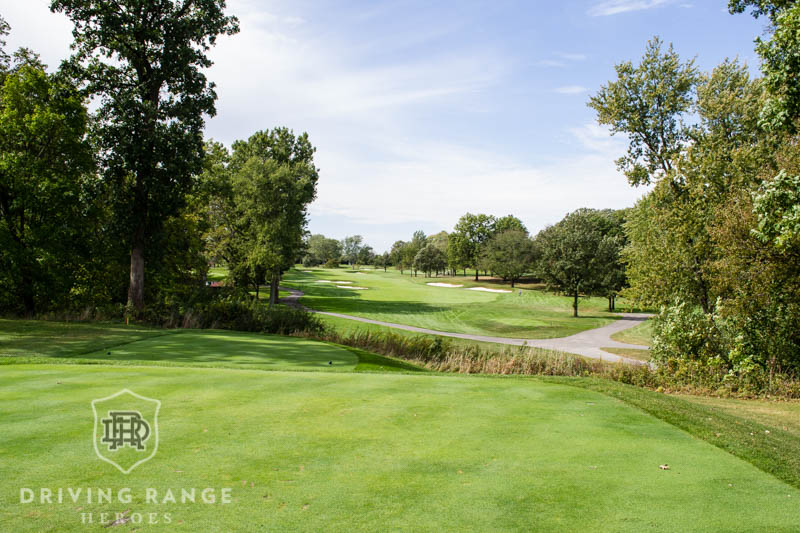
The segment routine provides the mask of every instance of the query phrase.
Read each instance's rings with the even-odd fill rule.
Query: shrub
[[[338,261],[334,259],[330,259],[324,263],[324,267],[327,268],[339,268],[339,266],[340,266]]]

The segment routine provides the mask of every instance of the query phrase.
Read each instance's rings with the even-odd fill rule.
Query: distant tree
[[[400,271],[401,275],[407,266],[403,260],[403,251],[407,244],[405,241],[399,240],[394,243],[389,253],[390,262]]]
[[[357,265],[367,265],[372,264],[375,258],[375,254],[373,249],[370,245],[365,245],[361,247],[358,253],[357,260]]]
[[[37,312],[37,302],[45,304],[57,295],[66,296],[71,288],[70,278],[78,268],[73,262],[75,245],[86,240],[85,229],[80,226],[87,208],[82,197],[87,172],[92,168],[92,155],[85,137],[88,115],[82,98],[74,86],[61,76],[48,74],[36,56],[26,51],[16,54],[16,65],[6,72],[7,62],[0,74],[0,218],[0,287],[5,294],[13,295],[10,302],[3,302],[17,311],[15,303],[29,316]]]
[[[494,230],[495,217],[482,214],[475,215],[468,213],[460,218],[451,235],[455,235],[450,242],[455,248],[452,257],[466,266],[475,267],[475,280],[478,280],[479,273],[478,268],[482,257],[484,244],[491,236]]]
[[[437,247],[441,251],[445,254],[447,254],[448,244],[448,233],[445,231],[441,231],[441,232],[428,236],[426,240],[427,244],[431,244]]]
[[[341,246],[344,259],[351,267],[358,262],[358,257],[362,247],[363,239],[362,235],[346,236],[341,242]]]
[[[302,243],[308,216],[306,207],[315,198],[318,173],[313,161],[314,148],[309,141],[306,133],[296,136],[285,127],[255,133],[246,141],[233,142],[233,152],[229,167],[232,177],[230,207],[237,217],[232,235],[231,267],[240,280],[249,280],[256,288],[268,278],[270,286],[270,305],[277,303],[278,289],[281,274],[292,266]]]
[[[317,266],[332,260],[338,261],[341,257],[342,253],[341,242],[335,239],[327,238],[323,235],[319,234],[315,234],[308,237],[306,261],[309,263],[305,266]]]
[[[423,272],[426,277],[430,277],[431,273],[437,273],[444,270],[447,264],[445,254],[439,248],[432,244],[428,244],[416,253],[414,260],[414,268]]]
[[[578,317],[578,302],[581,294],[590,294],[602,284],[604,275],[608,267],[607,263],[614,255],[608,250],[617,245],[613,237],[604,235],[605,223],[595,210],[581,209],[567,215],[562,221],[541,231],[535,238],[538,256],[538,273],[551,289],[557,290],[573,297],[573,316]]]
[[[103,170],[117,200],[115,210],[126,229],[130,247],[130,280],[127,304],[140,312],[144,307],[145,259],[158,251],[149,247],[165,220],[179,211],[192,184],[192,176],[202,171],[204,114],[214,116],[216,93],[203,72],[212,64],[206,53],[220,35],[238,32],[237,18],[224,15],[224,0],[160,0],[149,2],[137,0],[51,0],[51,10],[64,14],[73,21],[74,53],[66,70],[83,82],[88,93],[98,97],[96,130]]]
[[[683,64],[671,45],[662,53],[663,42],[657,37],[649,42],[640,64],[636,67],[629,61],[616,65],[617,80],[604,85],[596,96],[591,97],[588,105],[596,111],[599,123],[610,126],[612,134],[623,133],[629,138],[628,154],[617,160],[617,167],[623,171],[632,185],[648,184],[655,180],[672,176],[676,159],[688,137],[688,130],[681,118],[692,110],[694,89],[699,77],[693,59]]]
[[[390,256],[389,252],[385,252],[382,254],[377,254],[374,256],[373,265],[377,268],[383,268],[386,273],[387,268],[390,264]]]
[[[499,218],[495,221],[493,229],[495,234],[497,234],[512,230],[520,231],[527,235],[528,231],[520,219],[512,215],[507,215]]]
[[[515,287],[515,282],[526,272],[532,268],[534,263],[534,248],[533,243],[526,233],[518,229],[511,229],[496,234],[487,242],[484,254],[484,260],[488,268],[494,273],[511,282],[511,287]]]

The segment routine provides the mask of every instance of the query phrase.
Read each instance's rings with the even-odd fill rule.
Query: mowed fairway
[[[427,328],[438,331],[518,338],[558,338],[605,325],[616,319],[614,315],[605,311],[606,300],[598,298],[581,298],[579,310],[580,318],[572,318],[571,298],[536,290],[516,290],[510,293],[493,293],[469,290],[469,287],[499,288],[496,284],[475,282],[470,278],[446,279],[402,276],[396,271],[385,272],[376,270],[354,272],[346,269],[315,269],[308,272],[293,270],[286,274],[283,284],[304,291],[301,303],[315,310],[346,314],[388,322]],[[430,287],[426,283],[442,281],[464,284],[462,288]],[[344,281],[367,290],[349,289],[347,285],[332,283]]]
[[[505,530],[590,531],[796,531],[800,509],[800,492],[726,453],[614,399],[585,390],[528,379],[422,375],[360,374],[37,364],[3,366],[0,375],[0,475],[4,481],[1,488],[0,531],[82,531],[81,512],[108,512],[169,513],[173,524],[148,525],[145,530],[261,531],[265,530],[336,531],[490,531]],[[161,401],[158,455],[126,476],[95,457],[92,447],[93,414],[89,402],[126,388]],[[20,487],[80,487],[131,488],[132,503],[19,503]],[[231,487],[232,504],[148,504],[143,500],[146,487],[180,492],[180,488]]]

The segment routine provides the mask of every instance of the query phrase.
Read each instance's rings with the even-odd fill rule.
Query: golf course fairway
[[[103,530],[97,522],[102,512],[137,516],[143,524],[127,523],[110,531],[495,531],[796,531],[800,512],[800,492],[747,463],[615,399],[583,389],[527,378],[324,372],[271,372],[225,369],[43,364],[3,364],[0,373],[0,479],[0,531],[66,531]],[[91,402],[124,389],[160,401],[157,455],[126,475],[96,457],[92,442],[94,417]],[[131,502],[40,502],[40,488],[130,489]],[[180,503],[181,489],[215,488],[217,503]],[[20,503],[22,487],[34,490],[35,502]],[[157,490],[159,503],[146,502],[146,488]],[[169,489],[178,497],[177,503],[160,501]],[[220,503],[223,488],[230,488],[231,503]],[[96,520],[91,526],[80,522],[89,512]]]

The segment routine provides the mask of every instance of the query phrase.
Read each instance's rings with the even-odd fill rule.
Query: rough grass
[[[608,347],[602,347],[601,349],[609,353],[641,361],[646,362],[650,361],[650,354],[649,350],[644,350],[624,348]]]
[[[611,335],[611,339],[621,342],[645,346],[650,346],[652,341],[652,322],[648,320],[632,328],[615,333]]]
[[[573,531],[796,531],[800,492],[743,461],[609,395],[572,386],[580,380],[557,383],[521,378],[297,372],[262,372],[238,370],[57,365],[6,365],[0,375],[0,450],[6,460],[0,461],[1,529],[9,531],[79,531],[81,512],[171,513],[172,523],[147,530],[275,531],[479,531],[502,530]],[[126,476],[96,458],[91,445],[93,417],[89,402],[125,388],[161,401],[157,456]],[[131,487],[132,503],[19,504],[19,487]],[[148,504],[144,499],[144,487],[178,491],[183,487],[232,487],[233,503],[226,505],[182,504]],[[681,409],[662,409],[684,418]]]
[[[379,270],[359,271],[336,269],[314,269],[310,274],[296,269],[286,274],[283,284],[302,290],[307,294],[300,301],[312,309],[347,314],[441,331],[518,338],[551,338],[562,337],[608,324],[617,318],[605,310],[606,300],[598,298],[580,299],[580,319],[571,317],[571,298],[535,290],[517,289],[511,294],[488,293],[455,288],[429,287],[426,283],[443,279],[402,276],[396,271],[383,272]],[[367,287],[368,291],[347,289],[346,285],[338,285],[319,281],[350,281],[355,286]],[[472,285],[497,287],[484,283],[475,283],[459,278],[467,286]]]

